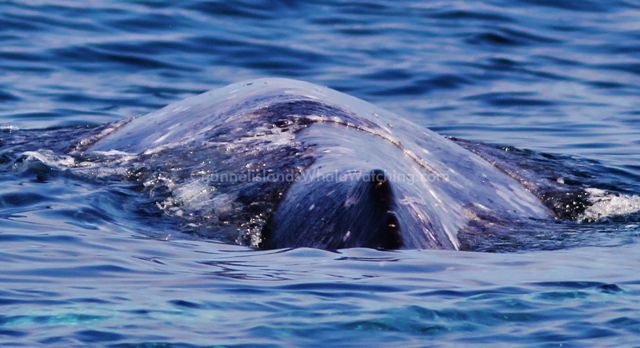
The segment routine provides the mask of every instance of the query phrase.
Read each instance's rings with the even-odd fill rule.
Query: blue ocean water
[[[587,0],[389,1],[59,1],[0,1],[0,127],[3,131],[104,123],[144,114],[179,99],[236,81],[267,76],[289,77],[325,85],[380,105],[444,135],[565,155],[593,165],[591,181],[623,187],[629,194],[640,193],[640,2],[629,0],[600,2]],[[640,344],[640,218],[631,216],[593,225],[597,231],[572,247],[511,253],[354,249],[332,252],[310,249],[262,251],[206,240],[182,232],[160,216],[149,222],[136,213],[136,193],[124,183],[114,188],[67,176],[41,160],[19,165],[0,157],[0,345],[13,346],[218,346],[291,345],[516,346],[631,346]],[[603,209],[626,209],[635,201],[613,201]],[[567,231],[561,238],[580,238],[579,231]]]

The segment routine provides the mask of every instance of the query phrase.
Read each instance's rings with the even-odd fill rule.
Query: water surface
[[[628,0],[602,2],[578,1],[488,0],[472,3],[461,1],[236,1],[232,2],[92,1],[7,1],[0,3],[0,126],[2,130],[101,124],[143,114],[180,99],[233,82],[267,76],[290,77],[324,85],[363,98],[446,135],[569,156],[589,169],[592,182],[623,188],[628,195],[639,194],[640,160],[640,2]],[[35,157],[22,161],[0,156],[0,344],[10,346],[52,344],[61,346],[96,345],[135,346],[171,344],[182,347],[252,345],[439,345],[626,346],[637,344],[640,333],[639,218],[633,214],[593,224],[589,235],[570,228],[557,237],[559,248],[502,253],[437,251],[383,251],[356,249],[332,252],[309,249],[262,251],[204,240],[183,232],[165,218],[141,215],[136,193],[126,182],[107,186],[73,177]],[[624,207],[632,211],[634,201],[627,200]]]

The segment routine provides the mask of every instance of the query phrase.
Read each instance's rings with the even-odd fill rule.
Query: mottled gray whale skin
[[[85,150],[89,153],[119,152],[137,156],[142,166],[138,179],[145,182],[167,182],[168,196],[160,206],[189,217],[190,226],[198,226],[198,231],[222,239],[231,238],[256,247],[270,248],[307,247],[334,249],[354,247],[460,249],[459,233],[473,229],[481,231],[493,225],[553,217],[553,213],[535,196],[520,183],[479,156],[438,134],[360,99],[314,84],[286,79],[260,79],[235,84],[178,102],[145,116],[137,118],[98,140]]]

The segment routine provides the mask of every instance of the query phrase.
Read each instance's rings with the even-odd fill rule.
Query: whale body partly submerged
[[[286,79],[259,79],[235,84],[178,102],[145,116],[137,118],[86,144],[82,151],[88,153],[121,153],[137,156],[140,169],[133,175],[142,182],[165,183],[168,189],[158,205],[181,216],[188,216],[192,226],[199,226],[222,239],[234,238],[251,245],[266,248],[299,247],[303,246],[330,249],[354,247],[460,249],[459,234],[463,232],[481,232],[496,226],[523,221],[552,218],[555,214],[530,189],[486,160],[445,137],[362,100],[318,85]]]

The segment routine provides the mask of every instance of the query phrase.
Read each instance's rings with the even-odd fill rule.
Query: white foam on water
[[[11,125],[0,125],[0,131],[15,131],[19,130],[19,128],[15,126]]]
[[[16,169],[20,167],[32,165],[34,162],[41,163],[50,168],[58,170],[72,171],[75,175],[83,175],[95,178],[105,178],[113,176],[124,176],[128,174],[128,168],[122,164],[126,163],[138,157],[132,154],[119,151],[112,151],[97,153],[109,162],[107,163],[99,160],[94,162],[89,160],[81,161],[69,155],[60,155],[56,154],[50,150],[38,150],[36,151],[26,151],[22,153],[22,160],[18,162],[14,165]]]
[[[640,211],[640,196],[634,195],[614,194],[603,190],[592,188],[586,190],[589,195],[588,199],[591,204],[578,220],[581,222],[586,222],[601,221],[611,217],[629,215]]]
[[[55,155],[52,151],[48,150],[41,150],[39,151],[27,151],[22,153],[25,162],[37,161],[42,163],[49,167],[58,169],[63,167],[68,168],[76,166],[76,162],[74,158],[66,155]]]

